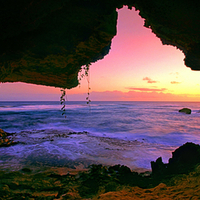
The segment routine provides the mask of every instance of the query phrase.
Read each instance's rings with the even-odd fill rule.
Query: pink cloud
[[[160,92],[168,90],[165,88],[158,89],[156,88],[135,88],[129,87],[131,88],[125,88],[133,91],[147,92]]]
[[[90,93],[90,97],[91,101],[199,101],[200,99],[200,95],[198,96],[191,97],[185,94],[179,95],[172,94],[170,93],[166,93],[154,91],[150,92],[144,91],[131,91],[127,92],[115,91],[105,91],[103,92],[92,92]],[[67,99],[74,101],[74,100],[77,101],[83,100],[81,101],[86,101],[85,99],[87,95],[86,93],[84,94],[78,94],[68,95],[69,98]]]
[[[152,80],[152,79],[148,77],[145,77],[142,79],[147,81],[147,83],[157,83],[159,81]]]
[[[180,84],[182,82],[172,81],[171,80],[171,84]]]

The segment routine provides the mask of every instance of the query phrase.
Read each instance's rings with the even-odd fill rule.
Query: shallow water
[[[92,102],[89,108],[86,102],[67,102],[65,116],[62,116],[61,105],[57,102],[0,102],[0,128],[8,132],[16,132],[13,136],[13,141],[19,141],[18,145],[7,147],[1,147],[1,153],[0,158],[1,168],[9,168],[11,165],[19,168],[25,165],[52,166],[64,166],[71,167],[80,165],[87,166],[92,163],[109,165],[118,164],[124,164],[135,170],[150,170],[150,161],[154,160],[161,155],[165,163],[171,156],[171,152],[186,142],[192,142],[200,144],[200,123],[199,103],[169,102]],[[177,111],[184,107],[188,107],[192,109],[192,115],[186,115]]]

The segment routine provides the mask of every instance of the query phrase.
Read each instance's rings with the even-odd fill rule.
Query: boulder
[[[15,142],[9,138],[7,137],[13,134],[11,134],[6,132],[1,129],[0,130],[0,147],[7,147],[13,145],[18,144],[18,142]]]
[[[1,129],[0,130],[0,136],[1,138],[5,138],[7,136],[7,132],[6,132]]]
[[[172,153],[172,158],[170,158],[168,163],[166,164],[165,165],[162,161],[162,158],[160,157],[155,161],[157,162],[152,161],[151,163],[152,171],[152,175],[155,177],[160,177],[158,178],[164,177],[170,175],[179,174],[183,174],[188,173],[195,169],[196,165],[200,165],[200,145],[194,144],[195,143],[190,143],[188,142],[178,148],[173,152]]]
[[[172,153],[172,158],[169,159],[169,162],[167,166],[167,170],[169,174],[173,174],[186,173],[193,170],[199,163],[200,165],[200,145],[199,145],[192,143],[190,143],[188,142],[181,146],[173,152]]]
[[[159,177],[163,176],[166,172],[166,163],[165,165],[162,161],[162,157],[158,157],[160,158],[157,158],[156,162],[152,161],[151,163],[152,173],[154,176],[159,176]]]
[[[182,108],[184,109],[181,109],[178,111],[186,114],[191,114],[191,109],[187,108]]]

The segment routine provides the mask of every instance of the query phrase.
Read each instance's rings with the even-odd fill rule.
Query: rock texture
[[[182,108],[184,109],[180,109],[179,112],[187,114],[191,114],[191,109],[187,108]]]
[[[166,164],[165,165],[162,161],[162,158],[160,157],[155,161],[157,162],[152,161],[151,163],[152,171],[152,175],[156,177],[162,178],[171,175],[178,174],[182,174],[190,172],[196,168],[200,163],[200,145],[188,142],[178,148],[173,152],[172,153],[172,158],[170,158],[168,163]]]
[[[19,142],[15,142],[10,138],[8,137],[11,135],[13,134],[11,132],[11,134],[4,131],[1,129],[0,130],[0,147],[6,147],[17,144]]]
[[[200,14],[199,10],[200,6],[200,2],[195,2],[188,0],[176,0],[172,1],[168,0],[161,1],[157,0],[112,0],[108,1],[104,0],[99,1],[95,0],[61,0],[57,1],[51,0],[29,0],[25,1],[21,0],[16,1],[12,0],[0,1],[0,82],[15,82],[19,81],[24,82],[66,88],[71,88],[78,85],[77,75],[82,65],[83,66],[103,58],[109,51],[112,39],[116,34],[117,13],[115,8],[120,8],[124,5],[128,5],[130,8],[134,7],[140,10],[141,17],[145,18],[145,26],[151,28],[154,33],[162,40],[163,44],[169,44],[175,46],[184,52],[186,56],[185,60],[185,64],[195,70],[200,70]]]

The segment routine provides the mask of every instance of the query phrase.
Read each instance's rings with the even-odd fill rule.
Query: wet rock
[[[9,138],[7,137],[13,134],[11,134],[6,132],[1,129],[0,130],[0,147],[7,147],[13,145],[18,144],[18,142],[15,142]]]
[[[86,131],[82,131],[84,132],[69,132],[68,135],[80,135],[84,134],[87,135],[89,133]]]
[[[0,137],[5,138],[7,136],[7,132],[6,132],[1,129],[0,130]]]
[[[180,109],[179,112],[187,114],[191,114],[191,109],[187,108],[182,108],[184,109]]]

